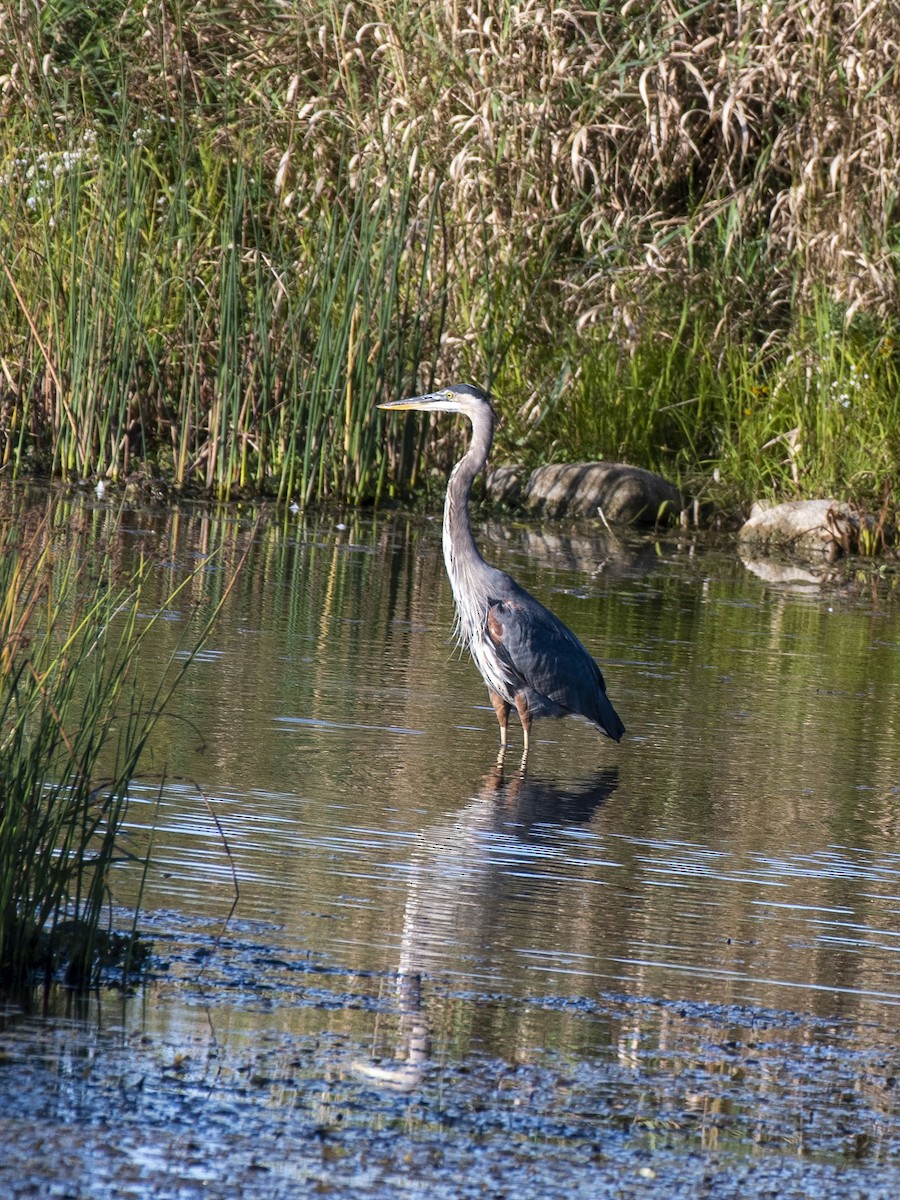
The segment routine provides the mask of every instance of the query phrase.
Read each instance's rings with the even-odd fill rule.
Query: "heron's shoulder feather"
[[[617,741],[625,730],[607,697],[605,681],[598,665],[576,635],[555,615],[506,573],[489,565],[479,558],[474,562],[452,563],[451,580],[457,604],[460,640],[467,644],[489,688],[510,703],[521,692],[530,696],[529,703],[536,715],[553,716],[576,713],[588,718]]]
[[[522,588],[514,583],[514,590],[504,597],[498,597],[489,610],[489,628],[523,674],[536,671],[549,676],[558,675],[563,667],[576,668],[593,681],[598,679],[602,687],[602,676],[594,660],[576,635],[553,613]]]
[[[487,631],[497,653],[522,684],[565,710],[581,714],[598,723],[615,737],[621,735],[613,731],[619,719],[608,710],[605,681],[599,666],[578,638],[559,618],[523,589],[517,586],[517,593],[492,604],[488,612]]]

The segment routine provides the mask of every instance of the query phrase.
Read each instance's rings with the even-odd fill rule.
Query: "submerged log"
[[[523,491],[526,481],[526,468],[519,465],[508,465],[495,468],[486,475],[484,483],[485,495],[492,503],[506,505],[512,507],[521,504]]]

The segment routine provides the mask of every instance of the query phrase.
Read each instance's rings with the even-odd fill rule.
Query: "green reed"
[[[220,498],[253,491],[308,502],[326,497],[352,501],[373,498],[384,484],[383,423],[373,414],[376,399],[414,386],[421,357],[441,336],[442,304],[429,287],[429,262],[437,219],[437,189],[421,195],[419,179],[404,166],[381,180],[371,179],[334,201],[307,224],[280,221],[275,202],[244,161],[223,164],[195,148],[182,163],[175,158],[177,131],[148,146],[124,135],[129,127],[144,136],[131,111],[122,113],[111,146],[88,142],[89,152],[32,153],[26,172],[38,165],[53,182],[32,195],[32,213],[0,212],[10,226],[25,221],[30,239],[8,267],[4,300],[7,321],[33,330],[12,401],[15,417],[5,430],[4,458],[16,472],[42,468],[67,479],[99,475],[122,481],[136,468],[168,476],[176,487],[196,486]],[[68,130],[65,144],[77,147],[76,129]]]
[[[134,950],[134,934],[113,933],[105,916],[114,868],[132,857],[124,829],[131,783],[138,774],[148,738],[167,705],[186,665],[179,664],[148,689],[138,682],[136,668],[142,642],[175,592],[160,605],[149,598],[150,565],[144,561],[121,583],[108,578],[96,587],[93,563],[85,559],[84,548],[47,520],[23,533],[7,522],[0,534],[0,780],[0,985],[25,985],[42,975],[47,981],[62,971],[69,984],[90,984],[106,955],[127,961]]]
[[[787,2],[771,12],[706,0],[702,4],[572,10],[527,5],[486,20],[442,4],[300,3],[287,10],[256,0],[238,10],[208,3],[94,11],[81,0],[56,0],[0,22],[0,463],[10,472],[161,480],[224,498],[255,493],[301,502],[377,500],[388,486],[414,486],[453,455],[454,441],[422,424],[383,423],[377,400],[460,378],[492,387],[504,416],[507,453],[619,457],[676,474],[708,492],[726,475],[740,504],[757,492],[832,487],[879,495],[888,476],[865,465],[865,438],[879,465],[892,458],[891,380],[900,360],[888,341],[896,321],[898,163],[888,135],[900,119],[886,9],[875,4],[859,14]],[[816,354],[822,312],[855,359],[877,365],[850,416],[835,412],[796,365]],[[779,461],[776,448],[799,426],[794,443]],[[846,433],[858,452],[835,448]]]
[[[722,341],[716,335],[716,310],[685,301],[676,309],[648,314],[643,327],[627,347],[603,335],[560,341],[561,369],[554,377],[548,371],[531,407],[520,414],[528,432],[523,438],[516,423],[501,432],[501,454],[529,462],[605,458],[638,463],[676,480],[689,492],[729,512],[757,497],[849,496],[877,510],[887,496],[896,505],[893,482],[900,445],[900,378],[895,339],[883,325],[845,324],[842,313],[821,296],[809,316],[798,318],[787,344],[774,349],[765,342]],[[499,387],[519,390],[516,379],[534,379],[539,367],[516,349],[500,377]]]

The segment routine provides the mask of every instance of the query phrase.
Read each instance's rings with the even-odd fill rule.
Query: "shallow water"
[[[209,642],[191,666],[134,794],[129,831],[136,849],[154,843],[140,922],[156,951],[149,983],[121,1005],[108,994],[58,1022],[7,1015],[0,1082],[8,1143],[26,1155],[40,1128],[61,1161],[96,1160],[96,1125],[115,1092],[128,1134],[85,1194],[228,1194],[228,1171],[246,1194],[286,1194],[314,1183],[345,1194],[393,1194],[396,1173],[459,1196],[485,1145],[498,1157],[496,1188],[542,1195],[639,1191],[780,1194],[898,1194],[894,1084],[900,1004],[900,850],[897,843],[900,610],[888,585],[764,581],[727,546],[707,548],[687,537],[609,539],[588,528],[544,533],[530,526],[482,524],[482,550],[562,615],[597,656],[629,733],[618,747],[577,721],[537,724],[528,775],[495,768],[496,722],[475,668],[451,646],[452,611],[436,521],[399,515],[244,516],[190,508],[164,513],[65,502],[53,517],[92,545],[110,534],[122,570],[139,551],[153,559],[161,590],[184,577],[210,548],[224,547],[152,633],[146,671],[182,653],[249,540],[248,563]],[[123,917],[138,899],[139,874],[122,870],[115,892]],[[253,1146],[288,1141],[292,1152],[253,1166]],[[11,1181],[22,1162],[11,1148],[0,1181]],[[195,1151],[182,1121],[206,1121]]]

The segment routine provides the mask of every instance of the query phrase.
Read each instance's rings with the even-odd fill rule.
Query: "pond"
[[[53,520],[126,567],[140,553],[153,562],[162,594],[220,548],[150,635],[147,670],[185,652],[232,566],[249,546],[245,567],[207,644],[190,667],[133,791],[128,837],[152,858],[149,874],[122,869],[114,898],[123,922],[140,899],[140,927],[154,948],[147,980],[126,997],[109,988],[80,1002],[60,996],[42,1017],[8,1006],[0,1018],[0,1192],[5,1195],[188,1196],[393,1195],[427,1190],[433,1195],[898,1195],[897,1035],[900,1024],[900,609],[889,586],[849,577],[771,582],[733,548],[686,535],[614,536],[585,524],[548,527],[484,519],[477,530],[483,552],[556,610],[596,655],[628,732],[619,746],[578,721],[536,723],[527,775],[517,772],[518,728],[507,768],[496,768],[497,723],[477,671],[452,645],[453,609],[440,549],[440,520],[407,514],[120,508],[92,496],[48,501]]]

